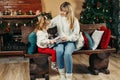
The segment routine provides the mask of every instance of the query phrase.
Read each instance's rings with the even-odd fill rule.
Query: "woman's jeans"
[[[75,43],[73,42],[66,42],[58,44],[55,48],[56,49],[56,53],[57,59],[58,69],[61,69],[66,68],[66,73],[72,73],[72,53],[74,52],[75,48]],[[64,67],[65,66],[67,67]]]

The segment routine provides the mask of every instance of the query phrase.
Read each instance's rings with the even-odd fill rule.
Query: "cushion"
[[[92,50],[95,50],[98,46],[101,40],[102,36],[104,32],[104,31],[95,30],[92,34],[92,36],[91,36],[93,40],[94,44]]]
[[[106,28],[106,27],[103,26],[99,29],[102,31],[104,31],[104,33],[101,40],[99,47],[102,49],[106,49],[107,48],[110,41],[111,30]]]
[[[28,37],[28,54],[34,54],[32,53],[36,52],[37,47],[36,42],[36,33],[35,32],[31,32]]]
[[[85,35],[88,41],[88,49],[92,49],[94,44],[93,40],[92,39],[88,33],[86,32],[84,32]]]
[[[84,39],[81,31],[79,34],[79,38],[76,42],[76,50],[80,50],[84,45],[85,41],[84,43]]]
[[[88,40],[84,32],[82,32],[82,34],[84,39],[85,45],[84,46],[87,50],[89,47],[89,45]]]

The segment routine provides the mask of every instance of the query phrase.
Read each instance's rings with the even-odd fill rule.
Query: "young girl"
[[[38,53],[43,54],[47,54],[52,56],[51,62],[52,60],[51,67],[51,68],[55,70],[56,68],[56,51],[50,48],[48,48],[49,43],[50,44],[53,44],[54,42],[54,40],[50,39],[48,39],[48,33],[47,32],[48,26],[50,22],[49,18],[48,20],[49,16],[48,18],[46,14],[46,16],[42,16],[39,21],[38,24],[35,29],[34,32],[36,32],[37,40]]]
[[[61,80],[72,80],[72,54],[76,47],[75,48],[75,43],[79,37],[79,32],[80,28],[78,20],[74,15],[74,10],[73,12],[72,5],[68,2],[63,2],[60,6],[60,14],[51,20],[51,24],[50,25],[51,27],[56,26],[57,26],[58,35],[61,37],[62,41],[62,43],[60,43],[55,47],[56,51],[57,61],[58,66],[58,70],[60,74]],[[65,74],[66,72],[66,76]]]

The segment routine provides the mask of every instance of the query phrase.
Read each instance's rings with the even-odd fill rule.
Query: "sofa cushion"
[[[88,45],[87,43],[88,47],[88,49],[92,49],[94,44],[92,39],[90,35],[86,32],[84,32],[85,35],[88,41]]]
[[[76,50],[80,50],[84,45],[85,41],[84,42],[84,38],[81,31],[79,34],[79,37],[77,41],[76,42]]]
[[[95,50],[98,46],[101,40],[102,36],[104,32],[104,31],[95,30],[92,35],[91,37],[92,37],[94,44],[92,50]]]
[[[82,33],[84,40],[85,44],[84,42],[84,48],[88,49],[89,47],[88,39],[87,38],[84,32],[82,32]]]
[[[99,47],[102,49],[106,49],[107,48],[110,41],[111,30],[106,28],[107,27],[103,26],[99,29],[102,31],[104,31],[104,33],[101,40]]]
[[[35,32],[31,32],[28,37],[28,54],[34,54],[32,53],[36,52],[37,47],[36,42],[36,33]]]

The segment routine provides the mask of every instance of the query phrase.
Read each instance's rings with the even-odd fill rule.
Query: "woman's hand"
[[[62,39],[62,42],[66,42],[67,40],[67,38],[65,37],[60,38]]]

